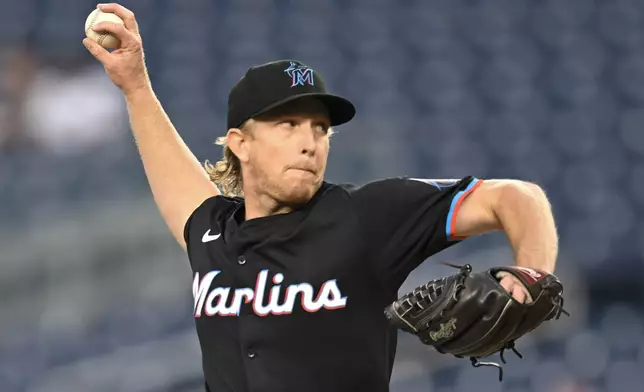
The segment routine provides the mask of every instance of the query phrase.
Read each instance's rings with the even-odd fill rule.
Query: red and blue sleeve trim
[[[456,218],[462,203],[471,193],[483,183],[483,180],[474,178],[464,190],[460,191],[453,197],[449,212],[448,211],[446,226],[446,235],[448,239],[452,239],[456,240],[466,238],[453,235],[455,234]]]

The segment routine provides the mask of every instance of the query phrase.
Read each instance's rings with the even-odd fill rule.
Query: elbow
[[[540,186],[536,184],[529,182],[521,182],[521,186],[523,187],[523,192],[527,193],[529,198],[530,198],[535,202],[540,205],[549,205],[548,199],[545,190]]]
[[[498,207],[511,206],[518,208],[536,204],[539,205],[548,204],[546,193],[543,188],[536,184],[531,182],[514,180],[503,181],[498,199]]]
[[[534,196],[538,198],[545,198],[546,194],[543,188],[535,183],[522,181],[521,183],[524,188]]]
[[[457,219],[456,230],[458,237],[466,237],[493,231],[506,230],[512,221],[521,220],[526,216],[543,209],[545,198],[545,193],[538,185],[523,181],[507,180],[487,180],[464,202]]]

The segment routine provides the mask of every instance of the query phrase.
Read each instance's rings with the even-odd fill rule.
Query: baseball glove
[[[469,357],[473,366],[496,366],[499,370],[499,381],[503,379],[503,369],[499,364],[491,362],[480,362],[479,358],[485,358],[500,351],[501,362],[506,363],[503,354],[506,349],[512,349],[521,359],[521,355],[514,347],[515,341],[536,328],[545,321],[559,318],[562,313],[569,315],[563,308],[563,287],[558,278],[552,274],[521,267],[495,267],[479,273],[472,273],[472,266],[466,265],[461,267],[451,265],[461,270],[453,275],[431,281],[417,288],[396,300],[385,309],[385,316],[395,327],[417,336],[424,344],[432,346],[437,352],[451,354],[459,358]],[[525,286],[531,298],[524,304],[517,302],[500,284],[497,275],[502,272],[507,272],[519,279]]]

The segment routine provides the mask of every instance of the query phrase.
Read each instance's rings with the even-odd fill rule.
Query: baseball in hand
[[[123,24],[123,20],[118,16],[112,13],[104,12],[96,8],[87,18],[85,24],[85,33],[87,37],[95,41],[105,48],[108,49],[117,49],[120,45],[119,40],[111,34],[103,32],[96,32],[91,28],[95,25],[102,22],[109,22]]]

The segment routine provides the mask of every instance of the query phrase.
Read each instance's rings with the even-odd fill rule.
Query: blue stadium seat
[[[451,64],[440,59],[426,59],[428,60],[417,64],[410,70],[407,76],[406,83],[411,94],[418,102],[427,104],[438,107],[445,105],[449,105],[451,101],[459,96],[465,89],[464,82],[464,76],[457,67],[452,67]]]
[[[375,11],[363,12],[348,11],[334,18],[335,25],[334,30],[336,34],[336,44],[349,51],[360,54],[373,52],[385,48],[394,47],[392,33],[390,26],[386,22],[387,18],[386,14],[381,14]]]
[[[465,392],[475,390],[483,390],[491,392],[503,392],[503,385],[498,380],[498,373],[493,369],[485,369],[486,371],[481,371],[482,369],[478,369],[470,366],[462,367],[462,368],[458,376],[454,390],[456,392]]]
[[[538,138],[534,124],[520,114],[521,113],[510,112],[502,112],[488,117],[486,122],[483,126],[483,138],[486,142],[487,146],[491,153],[501,156],[505,156],[509,158],[518,158],[523,157],[529,153]]]
[[[173,15],[182,14],[188,14],[196,16],[200,15],[205,16],[224,11],[219,9],[217,2],[209,0],[165,0],[163,5],[164,7],[163,11],[170,19]]]
[[[498,58],[487,64],[483,64],[480,80],[477,84],[484,96],[492,101],[496,104],[503,106],[513,105],[523,100],[530,99],[533,90],[531,76],[529,70],[524,69],[514,62],[503,58]]]
[[[581,379],[594,379],[601,375],[605,370],[609,361],[610,349],[605,337],[599,334],[594,330],[588,330],[586,331],[580,331],[566,342],[566,350],[565,355],[567,368],[570,369],[571,373]]]
[[[641,27],[643,13],[641,2],[625,1],[618,1],[620,2],[599,4],[596,11],[597,23],[597,30],[610,46],[621,49],[634,50],[641,48],[641,44],[644,37]]]
[[[618,134],[623,144],[627,149],[640,154],[644,154],[644,135],[641,131],[642,120],[644,122],[644,110],[640,109],[632,109],[630,110],[624,110],[621,114],[618,121]]]
[[[567,368],[567,364],[559,359],[549,360],[543,361],[536,365],[531,375],[530,384],[532,391],[553,391],[563,387],[568,383],[571,377],[570,373]]]
[[[279,40],[282,45],[289,47],[292,45],[309,46],[318,49],[320,44],[332,43],[334,32],[334,23],[335,15],[324,11],[305,9],[296,9],[279,16],[279,18],[273,29],[275,39]]]
[[[523,22],[523,16],[526,12],[525,7],[522,3],[504,1],[505,6],[500,7],[497,3],[493,4],[481,3],[478,6],[468,7],[452,15],[458,25],[460,32],[465,35],[470,43],[479,48],[485,50],[494,50],[516,35],[515,28],[520,28]]]
[[[614,304],[603,312],[600,322],[600,330],[614,350],[618,353],[630,352],[637,355],[638,347],[633,343],[644,341],[644,325],[641,313],[639,310],[627,304]]]
[[[639,206],[640,210],[644,208],[644,163],[639,162],[630,169],[630,173],[628,173],[628,177],[627,181],[628,187],[628,194],[630,194],[632,200],[635,204]]]
[[[458,38],[450,19],[450,15],[446,11],[438,10],[431,8],[409,8],[401,11],[391,19],[394,24],[396,39],[403,45],[408,45],[409,49],[418,52],[430,52],[438,49],[459,48],[463,48],[457,43],[462,43]],[[434,2],[427,2],[428,5]]]
[[[593,4],[583,0],[571,0],[564,2],[553,0],[548,0],[544,2],[544,7],[548,13],[565,23],[572,26],[577,27],[581,26],[588,22],[594,15],[595,11]]]
[[[565,215],[569,218],[562,223],[561,236],[562,247],[566,249],[570,248],[575,250],[574,260],[579,269],[590,270],[599,266],[602,262],[607,261],[611,253],[611,240],[606,231],[607,230],[602,223],[589,218],[582,218],[574,219],[570,211],[565,211]],[[584,194],[581,190],[577,199],[581,199]]]
[[[558,113],[553,117],[553,121],[549,125],[549,133],[554,147],[568,155],[579,158],[587,157],[593,154],[599,147],[599,130],[597,126],[585,112],[581,111],[572,112],[566,112]]]
[[[581,77],[592,78],[599,78],[604,70],[609,60],[607,48],[601,43],[600,38],[590,34],[585,34],[584,36],[580,36],[562,46],[559,56],[561,56],[559,64],[562,67]]]
[[[284,8],[283,12],[287,12],[304,13],[310,15],[320,15],[329,14],[337,11],[338,6],[337,1],[329,0],[330,1],[307,0],[293,0],[288,2],[288,5]]]
[[[279,4],[278,0],[235,0],[227,2],[228,8],[234,12],[255,13],[260,13],[258,14],[274,11]]]
[[[23,42],[28,36],[37,23],[37,2],[33,0],[14,2],[10,0],[0,1],[0,8],[7,10],[11,10],[11,12],[4,12],[0,13],[0,36],[5,41],[11,42],[12,41]]]
[[[642,372],[641,364],[633,361],[626,361],[622,360],[611,364],[606,371],[605,378],[606,391],[610,392],[629,391],[638,391],[644,383],[644,375]]]
[[[538,42],[549,48],[555,49],[560,47],[567,42],[577,38],[584,33],[580,31],[580,27],[566,21],[565,16],[561,16],[544,5],[538,5],[533,7],[527,15],[526,25],[529,27],[533,36]]]
[[[398,96],[398,87],[400,75],[394,72],[390,72],[389,68],[385,66],[381,66],[377,63],[369,62],[357,62],[345,71],[344,78],[343,89],[346,94],[352,97],[362,97],[366,100],[374,99],[375,96],[389,95]]]

